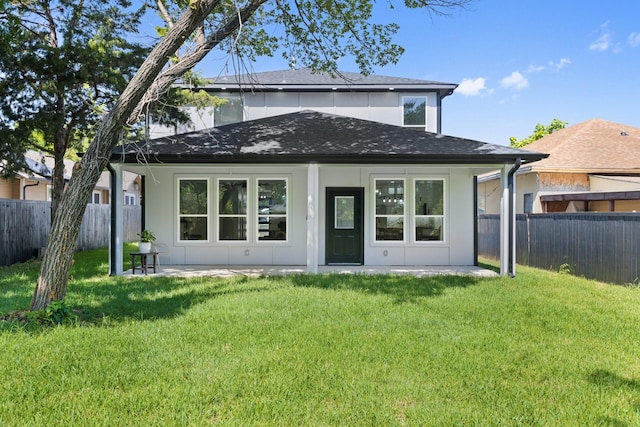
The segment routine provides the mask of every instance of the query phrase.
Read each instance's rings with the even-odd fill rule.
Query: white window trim
[[[408,95],[408,94],[401,97],[400,111],[401,117],[401,122],[403,127],[414,128],[422,128],[426,130],[428,129],[428,119],[429,97],[424,94]],[[408,125],[404,123],[404,106],[406,98],[424,98],[425,102],[425,114],[424,121],[425,121],[424,125]]]
[[[372,200],[372,213],[373,211],[372,220],[372,242],[377,245],[405,245],[407,242],[407,226],[409,225],[407,219],[407,196],[406,177],[386,176],[373,177]],[[403,181],[404,203],[403,215],[378,215],[377,212],[376,198],[377,184],[378,181]],[[403,223],[403,236],[402,240],[378,240],[376,226],[378,217],[402,217]]]
[[[411,233],[411,243],[415,243],[417,245],[441,245],[447,242],[447,238],[448,208],[448,201],[447,180],[445,177],[437,176],[417,176],[412,179],[410,203],[412,209],[411,212],[410,219],[412,232]],[[442,181],[443,185],[443,215],[418,215],[415,213],[416,207],[416,202],[415,198],[416,194],[416,186],[418,181]],[[416,219],[419,217],[442,217],[442,240],[418,240],[416,234]]]
[[[102,196],[100,191],[94,190],[92,193],[91,199],[91,203],[93,204],[101,204],[102,202]],[[95,198],[96,194],[98,196],[98,200],[97,203],[96,203]]]
[[[178,176],[176,182],[176,226],[177,242],[183,244],[198,244],[209,243],[211,240],[212,227],[211,226],[211,199],[210,201],[211,193],[210,178],[201,176]],[[207,207],[206,217],[207,219],[207,235],[205,240],[182,240],[180,230],[180,221],[182,217],[201,217],[205,215],[201,214],[194,214],[182,215],[180,212],[180,182],[183,181],[197,181],[195,180],[206,181]]]
[[[254,213],[255,217],[251,218],[251,223],[255,229],[252,234],[254,242],[260,245],[281,245],[289,243],[290,232],[291,228],[289,211],[291,202],[290,199],[290,181],[288,177],[278,176],[271,177],[264,176],[255,177],[252,185],[254,193],[252,200],[255,204],[255,206],[251,207],[251,202],[247,208]],[[276,181],[281,180],[285,182],[286,190],[286,207],[285,214],[278,214],[270,215],[268,216],[280,217],[284,217],[286,221],[286,238],[283,240],[259,240],[259,217],[261,216],[258,211],[259,203],[259,181]]]
[[[236,176],[230,175],[216,178],[215,182],[214,209],[214,215],[216,226],[215,241],[216,243],[233,245],[236,244],[244,244],[251,243],[251,237],[252,233],[251,226],[251,203],[253,191],[252,190],[252,180],[246,176]],[[220,195],[219,191],[220,181],[242,181],[246,182],[247,193],[246,195],[247,199],[246,212],[244,215],[238,214],[219,214]],[[234,240],[220,239],[220,218],[241,218],[243,217],[246,219],[246,236],[244,240]]]

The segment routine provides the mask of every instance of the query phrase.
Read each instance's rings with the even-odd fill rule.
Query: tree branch
[[[160,74],[146,93],[144,97],[135,109],[129,119],[128,124],[136,123],[144,110],[146,105],[158,99],[160,95],[167,91],[174,82],[178,78],[191,69],[226,38],[241,28],[243,24],[266,0],[254,0],[238,11],[237,15],[230,15],[219,29],[211,34],[201,43],[196,46],[193,52],[183,57],[179,62],[171,64],[170,67]]]

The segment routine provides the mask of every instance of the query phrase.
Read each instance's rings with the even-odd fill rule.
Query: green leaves
[[[568,122],[563,122],[556,118],[555,117],[547,127],[543,125],[538,123],[535,127],[534,132],[529,136],[520,140],[515,137],[510,137],[510,146],[516,148],[521,148],[550,134],[558,130],[565,128]]]

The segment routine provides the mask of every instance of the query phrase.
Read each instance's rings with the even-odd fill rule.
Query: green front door
[[[327,206],[326,215],[326,264],[343,264],[362,265],[364,261],[364,188],[327,188],[326,193]]]

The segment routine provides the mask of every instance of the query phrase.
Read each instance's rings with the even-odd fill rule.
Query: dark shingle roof
[[[365,76],[361,74],[349,72],[340,72],[334,77],[325,73],[318,73],[308,68],[273,71],[247,74],[223,76],[207,79],[210,83],[204,86],[205,89],[214,90],[247,90],[252,89],[256,90],[325,91],[339,90],[360,91],[387,91],[391,89],[398,91],[434,91],[440,93],[441,98],[453,93],[458,84],[424,80],[374,75]]]
[[[440,164],[444,163],[461,164],[486,164],[510,162],[518,158],[525,162],[542,159],[546,155],[477,141],[427,132],[421,130],[317,112],[309,110],[249,121],[193,132],[151,140],[147,143],[129,144],[116,149],[112,158],[114,162],[136,163],[140,153],[147,153],[147,162],[180,163],[351,163],[358,164],[367,163]]]

